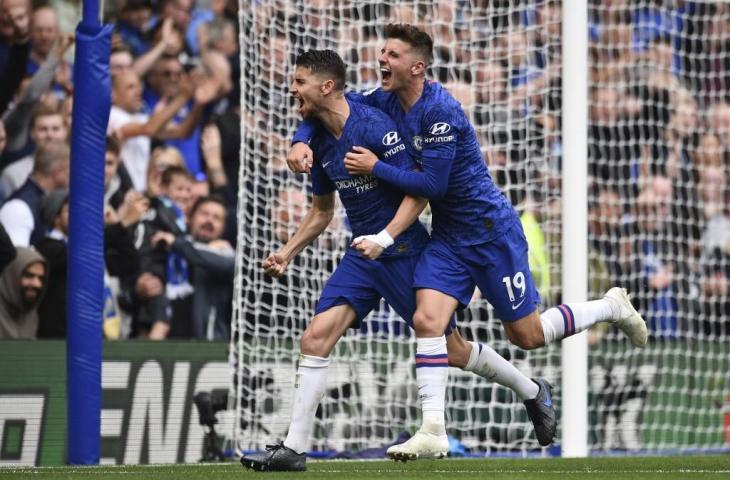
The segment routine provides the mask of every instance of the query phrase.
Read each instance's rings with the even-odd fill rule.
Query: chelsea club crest
[[[414,136],[413,139],[413,146],[417,151],[421,151],[422,147],[423,141],[421,136]]]

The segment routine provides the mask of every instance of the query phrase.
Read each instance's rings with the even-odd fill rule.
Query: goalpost
[[[722,424],[730,393],[728,339],[727,251],[721,237],[727,215],[727,189],[730,64],[727,53],[730,11],[724,3],[643,0],[605,7],[600,2],[535,0],[520,1],[326,1],[240,0],[242,136],[233,332],[230,357],[235,373],[231,388],[235,446],[239,451],[259,449],[286,436],[299,337],[310,318],[321,288],[348,244],[349,233],[341,210],[325,235],[301,253],[281,280],[266,279],[258,265],[265,254],[280,247],[295,230],[307,208],[309,177],[287,172],[285,156],[299,120],[287,90],[295,55],[309,48],[333,48],[348,64],[348,90],[378,86],[377,55],[382,44],[382,27],[389,22],[410,22],[423,28],[435,38],[434,61],[429,77],[442,83],[460,101],[475,125],[492,177],[520,212],[530,246],[531,267],[545,305],[600,297],[610,285],[627,286],[649,324],[652,339],[645,350],[633,349],[614,328],[598,328],[570,341],[527,352],[510,345],[490,307],[478,295],[458,319],[463,336],[488,343],[528,375],[547,377],[558,388],[554,397],[563,422],[556,441],[565,456],[582,456],[591,451],[661,451],[669,449],[719,450],[729,445],[730,429]],[[332,356],[326,394],[317,417],[312,450],[358,450],[391,444],[402,431],[413,431],[421,422],[413,365],[414,335],[383,303],[361,328],[341,340]],[[447,432],[473,451],[522,454],[540,450],[521,403],[511,391],[451,368],[447,400]]]

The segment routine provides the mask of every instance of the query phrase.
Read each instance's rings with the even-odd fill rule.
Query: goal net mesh
[[[589,334],[589,447],[593,450],[711,449],[724,447],[730,423],[728,329],[728,149],[730,142],[730,10],[727,3],[661,2],[591,2],[589,8],[590,67],[589,172],[589,295],[598,298],[612,285],[627,286],[650,327],[651,341],[645,350],[633,349],[614,328],[595,328]],[[311,317],[320,291],[347,247],[350,233],[341,207],[326,232],[292,262],[281,280],[264,277],[260,260],[286,243],[306,212],[311,196],[308,176],[289,173],[285,158],[299,119],[288,91],[295,55],[312,48],[337,50],[348,66],[348,89],[363,90],[378,86],[377,62],[386,23],[411,22],[432,35],[435,46],[429,77],[444,84],[471,117],[493,178],[520,213],[530,246],[530,264],[545,308],[561,301],[561,2],[539,0],[511,1],[412,1],[240,0],[242,133],[237,256],[231,362],[235,371],[231,394],[235,417],[233,439],[237,450],[256,450],[285,437],[289,421],[299,338]],[[412,432],[421,424],[414,365],[415,335],[383,302],[360,327],[341,339],[331,357],[326,394],[317,413],[312,451],[359,450],[391,444],[404,431]],[[539,448],[520,400],[509,390],[452,367],[446,403],[448,433],[472,451],[525,453]],[[470,306],[458,315],[462,336],[489,344],[527,375],[544,377],[559,387],[562,374],[559,343],[527,353],[511,345],[492,310],[477,292]]]

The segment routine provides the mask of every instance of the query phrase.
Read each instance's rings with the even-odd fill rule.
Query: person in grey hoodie
[[[0,275],[0,339],[35,339],[38,323],[37,308],[46,290],[48,277],[48,268],[45,260],[39,253],[32,249],[20,247],[16,249],[16,257],[4,269]]]

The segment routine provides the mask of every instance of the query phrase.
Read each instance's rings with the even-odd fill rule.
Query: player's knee
[[[414,328],[418,336],[423,337],[436,337],[442,335],[444,329],[439,327],[439,319],[431,313],[424,310],[418,310],[414,313],[413,318]]]
[[[507,330],[507,335],[510,342],[514,345],[525,350],[530,350],[539,348],[544,345],[544,339],[541,331],[537,332],[531,330],[525,331],[521,331]]]
[[[324,357],[328,356],[329,352],[327,348],[327,337],[313,328],[307,328],[301,337],[300,344],[301,353],[305,355],[310,355]]]

